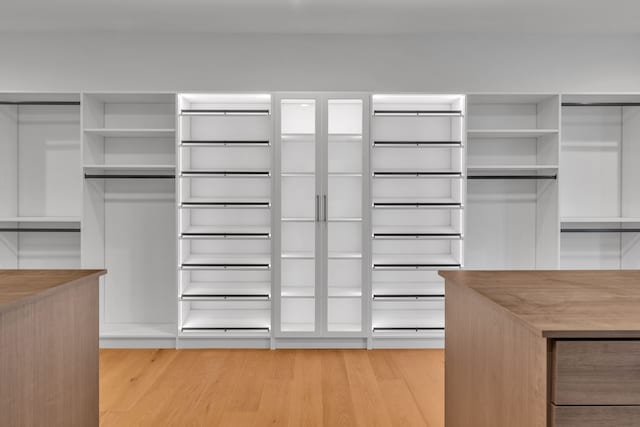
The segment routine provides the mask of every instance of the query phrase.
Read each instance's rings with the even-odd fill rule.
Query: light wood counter
[[[0,270],[0,426],[40,425],[55,426],[98,426],[98,349],[99,343],[98,278],[107,272],[103,270]]]
[[[567,427],[580,426],[640,426],[640,271],[442,271],[441,275],[446,279],[445,322],[445,407],[447,427],[472,426],[476,427],[547,426]]]

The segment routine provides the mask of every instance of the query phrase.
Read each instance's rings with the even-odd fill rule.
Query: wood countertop
[[[0,313],[13,309],[76,284],[83,279],[100,276],[106,273],[106,270],[0,270]]]
[[[468,271],[440,271],[439,274],[446,279],[446,287],[455,286],[464,286],[478,293],[519,319],[545,338],[640,338],[640,270],[618,271],[569,271],[565,270],[547,271]]]

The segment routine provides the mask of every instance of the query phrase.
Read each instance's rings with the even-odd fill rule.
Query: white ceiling
[[[569,33],[640,34],[640,0],[0,0],[0,31],[109,31],[255,33],[343,33],[362,34],[381,33],[385,34],[400,33],[411,34],[437,32],[488,32]]]

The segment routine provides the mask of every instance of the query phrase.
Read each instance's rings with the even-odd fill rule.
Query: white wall
[[[512,91],[589,92],[640,91],[640,35],[615,36],[545,35],[451,35],[381,36],[161,34],[94,33],[90,34],[40,33],[0,33],[0,91],[43,90],[343,90],[454,92]]]

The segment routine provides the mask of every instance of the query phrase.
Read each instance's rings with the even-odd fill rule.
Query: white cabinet
[[[368,333],[368,260],[368,148],[366,142],[368,135],[368,96],[362,95],[306,93],[276,96],[276,169],[279,201],[274,208],[278,229],[274,250],[278,257],[274,275],[274,333],[276,338],[301,337],[366,337]]]

